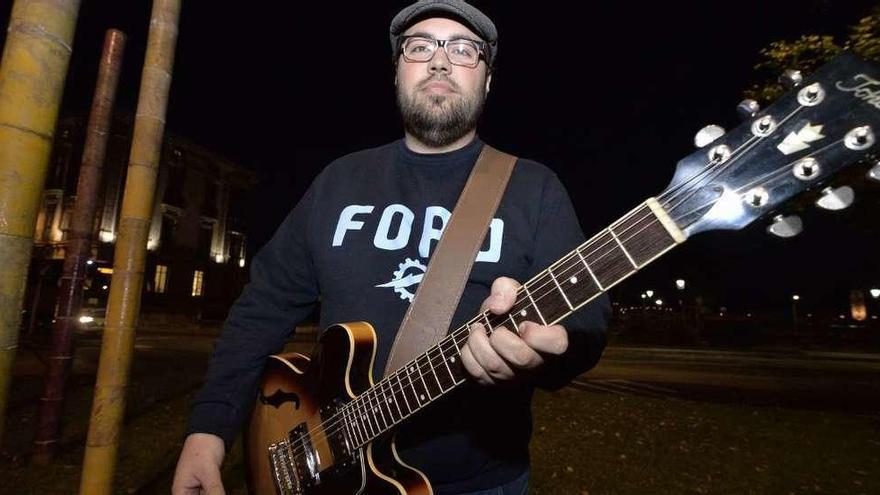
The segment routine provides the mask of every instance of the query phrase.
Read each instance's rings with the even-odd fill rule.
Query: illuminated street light
[[[644,293],[642,293],[641,296],[642,299],[646,299],[648,296]]]
[[[657,306],[661,306],[663,305],[663,301],[661,299],[657,299],[655,302],[655,303]]]
[[[684,290],[686,286],[686,281],[683,279],[677,279],[675,282],[676,287],[680,290]]]
[[[876,299],[880,299],[880,288],[873,288],[869,291],[872,298]]]
[[[92,260],[87,260],[86,263],[87,265],[91,265],[94,264],[94,261]]]
[[[794,301],[798,301],[800,300],[800,296],[796,294],[792,296],[792,300]]]
[[[654,293],[654,291],[652,290],[648,290],[644,292],[647,296],[649,298],[653,297]]]

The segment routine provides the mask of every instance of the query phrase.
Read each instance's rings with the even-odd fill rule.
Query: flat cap
[[[462,0],[419,0],[400,11],[392,20],[390,28],[390,39],[395,60],[399,57],[400,43],[399,39],[403,32],[415,23],[430,17],[447,17],[461,22],[479,36],[487,45],[486,61],[489,68],[493,67],[495,58],[497,54],[497,30],[492,20],[478,9]]]

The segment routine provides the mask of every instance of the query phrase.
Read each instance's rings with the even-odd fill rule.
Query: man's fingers
[[[485,332],[485,328],[482,325],[476,324],[471,326],[471,333],[466,345],[470,348],[472,354],[478,364],[488,375],[494,379],[509,379],[513,377],[513,372],[506,362],[493,349],[488,337]]]
[[[462,363],[468,373],[479,383],[483,385],[489,385],[494,384],[494,381],[477,362],[466,343],[461,349],[461,357]]]
[[[483,303],[481,310],[488,310],[495,314],[501,314],[510,310],[516,300],[516,293],[520,285],[516,280],[506,277],[499,277],[493,282],[490,294]]]
[[[512,332],[504,328],[501,328],[494,331],[489,340],[492,347],[500,357],[515,367],[523,369],[528,369],[536,367],[543,363],[543,358],[534,350],[521,338]]]
[[[543,326],[530,322],[526,322],[520,325],[520,338],[532,349],[539,352],[554,355],[559,355],[565,352],[568,347],[568,333],[562,325]]]

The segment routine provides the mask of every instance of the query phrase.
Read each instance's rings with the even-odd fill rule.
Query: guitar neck
[[[347,404],[341,411],[350,445],[364,445],[466,381],[468,375],[461,364],[460,351],[467,340],[470,326],[475,323],[483,324],[488,334],[503,326],[517,332],[521,323],[527,320],[546,325],[555,324],[685,240],[685,236],[658,202],[651,198],[532,278],[520,287],[516,301],[508,313],[497,315],[484,311],[448,335],[437,344],[385,378]]]

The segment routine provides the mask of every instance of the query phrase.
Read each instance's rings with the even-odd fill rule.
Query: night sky
[[[734,110],[745,88],[758,79],[753,69],[760,48],[772,41],[808,34],[842,35],[877,2],[854,0],[741,0],[734,2],[559,2],[473,2],[493,17],[500,31],[498,67],[479,135],[503,150],[541,161],[556,171],[568,188],[588,237],[646,198],[661,191],[670,180],[676,161],[693,151],[693,133],[710,122],[732,129],[739,122]],[[261,182],[248,197],[247,222],[251,255],[263,244],[322,167],[337,156],[402,137],[394,102],[388,30],[389,20],[406,2],[229,2],[184,0],[166,129],[210,148],[257,172]],[[880,285],[877,230],[858,224],[871,216],[852,211],[878,204],[880,184],[858,193],[855,207],[841,214],[805,212],[806,234],[794,240],[776,240],[763,233],[766,222],[741,232],[701,234],[627,283],[615,294],[623,301],[648,287],[670,294],[674,278],[687,278],[692,287],[733,310],[785,306],[794,291],[804,294],[805,303],[844,307],[849,288]],[[61,116],[85,114],[89,107],[104,30],[115,26],[130,35],[117,109],[134,113],[150,10],[149,1],[83,0]],[[7,25],[10,1],[4,0],[0,20]]]

